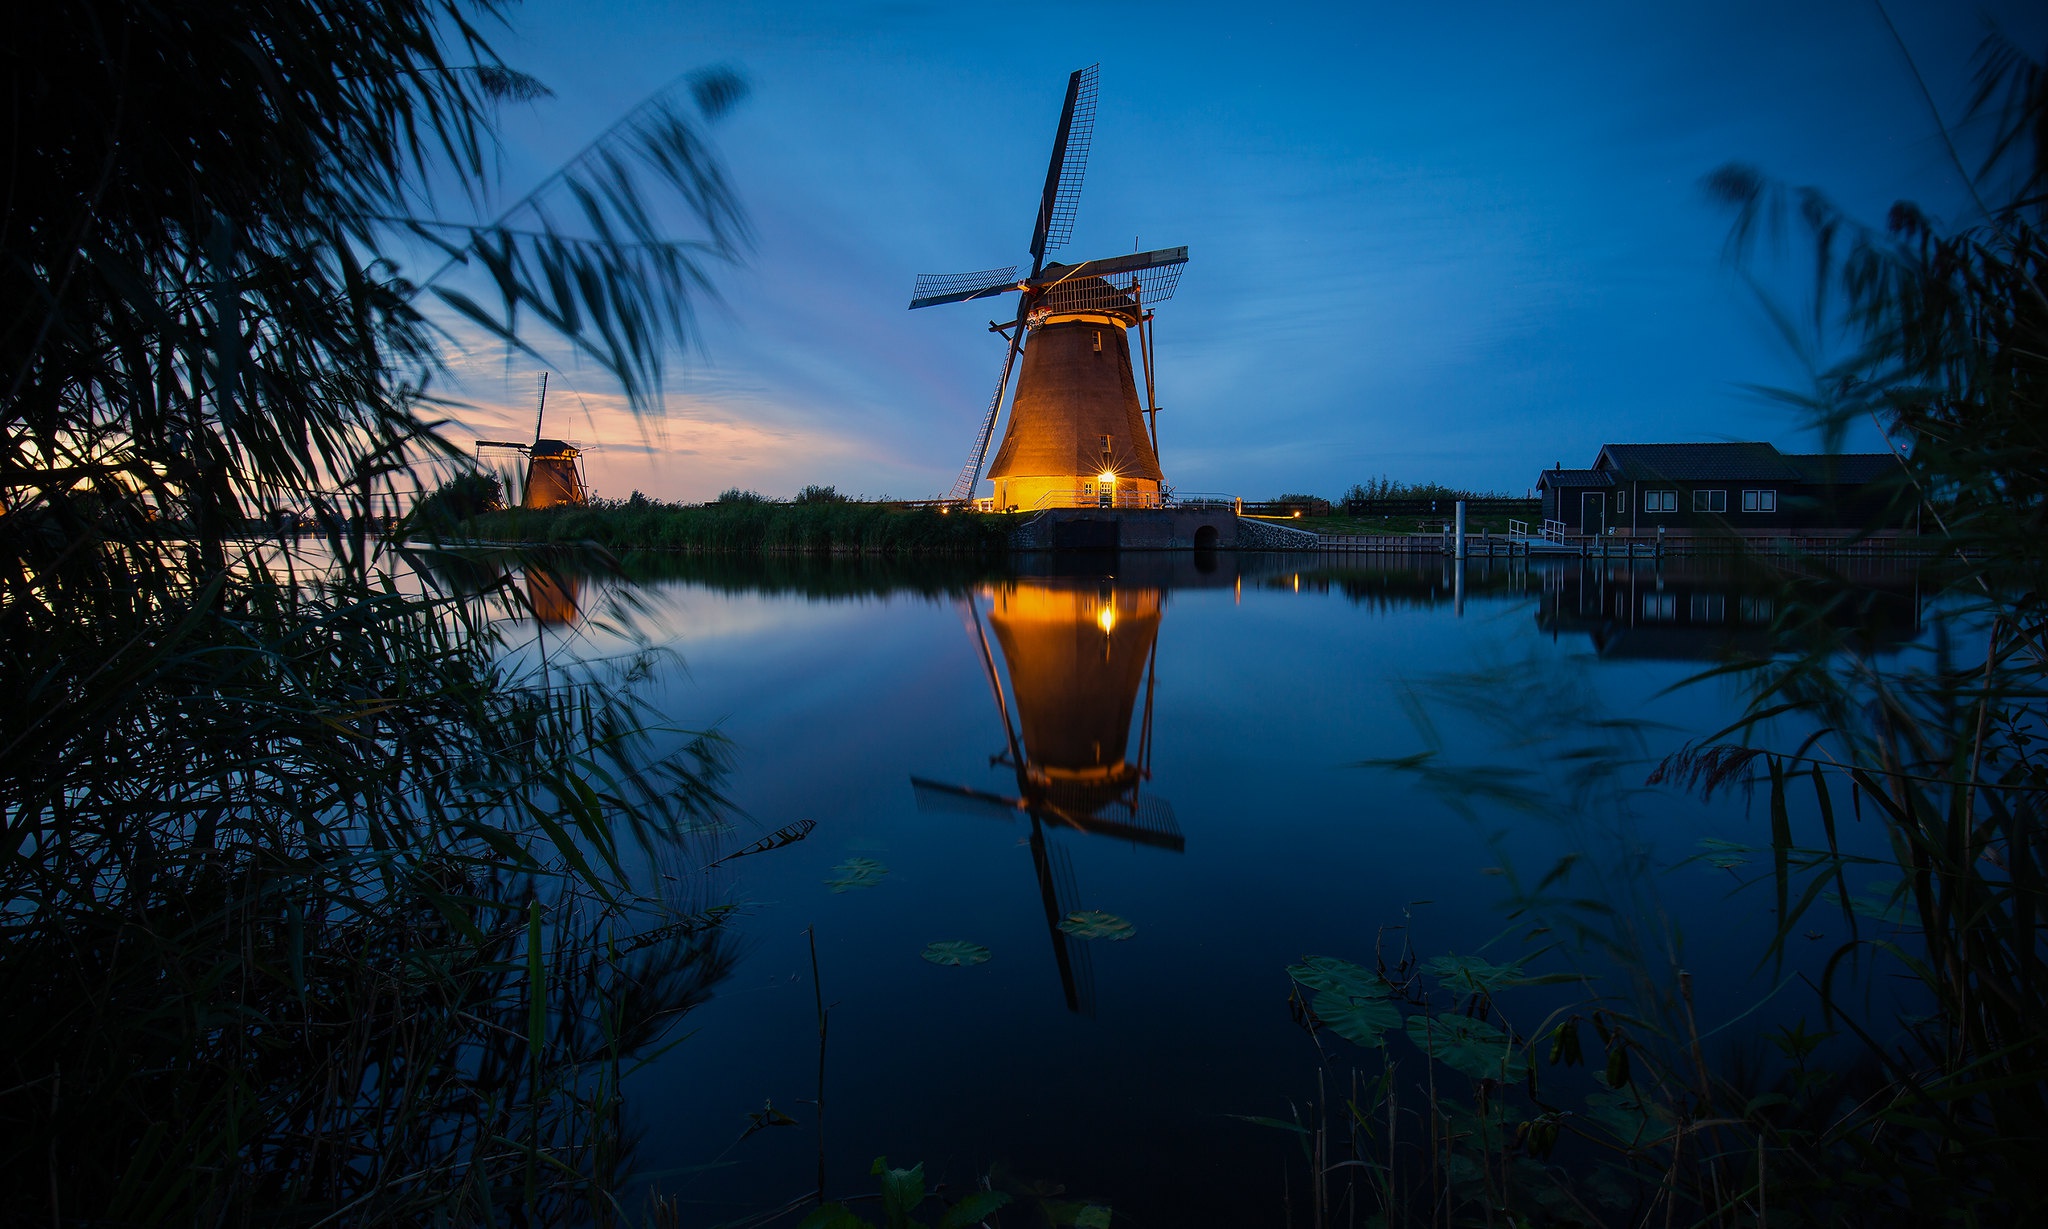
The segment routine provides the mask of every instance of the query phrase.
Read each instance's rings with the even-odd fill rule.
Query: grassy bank
[[[1005,553],[1008,533],[1024,518],[1005,514],[945,513],[932,509],[849,502],[793,504],[747,502],[698,506],[618,505],[540,510],[512,509],[483,515],[468,523],[465,531],[490,540],[540,542],[591,541],[620,552],[635,549],[675,549],[708,553],[913,554],[948,556],[983,556]]]

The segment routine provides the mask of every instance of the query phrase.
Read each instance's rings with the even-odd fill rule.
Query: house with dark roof
[[[1785,454],[1766,442],[1681,444],[1609,444],[1602,447],[1591,468],[1545,470],[1536,482],[1547,527],[1573,536],[1760,535],[1770,536],[1859,533],[1895,534],[1916,528],[1917,508],[1903,466],[1892,454]]]

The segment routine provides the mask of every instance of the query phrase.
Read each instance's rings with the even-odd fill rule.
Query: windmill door
[[[1597,536],[1605,533],[1606,498],[1603,492],[1590,492],[1582,492],[1581,523],[1580,533]]]

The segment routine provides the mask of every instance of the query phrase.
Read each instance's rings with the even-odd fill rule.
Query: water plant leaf
[[[938,1229],[962,1229],[979,1223],[994,1213],[1013,1202],[1008,1194],[994,1191],[974,1191],[946,1210],[940,1219]]]
[[[1447,989],[1460,994],[1491,993],[1499,989],[1525,983],[1517,965],[1501,966],[1475,956],[1446,955],[1433,958],[1424,965],[1424,970]]]
[[[1730,869],[1748,864],[1749,858],[1744,855],[1755,851],[1753,847],[1745,844],[1712,838],[1704,838],[1698,843],[1705,852],[1701,855],[1709,864],[1717,868]]]
[[[1308,956],[1286,970],[1295,982],[1315,990],[1335,992],[1359,998],[1384,998],[1390,993],[1390,988],[1378,973],[1340,959],[1324,956]]]
[[[923,959],[934,964],[949,967],[972,966],[986,963],[990,958],[990,952],[986,947],[964,940],[934,941],[926,946],[922,954]]]
[[[1312,1007],[1316,1015],[1329,1030],[1354,1043],[1368,1048],[1383,1046],[1384,1032],[1401,1024],[1401,1013],[1393,1003],[1380,996],[1356,997],[1334,991],[1326,991],[1316,995]]]
[[[1074,937],[1091,940],[1099,938],[1114,941],[1128,940],[1135,935],[1135,926],[1128,920],[1100,910],[1068,912],[1058,927],[1061,931]]]
[[[918,1164],[908,1169],[889,1168],[885,1157],[877,1157],[871,1167],[870,1173],[879,1177],[885,1218],[890,1229],[910,1224],[909,1215],[925,1199],[926,1191],[923,1163]]]
[[[881,878],[889,872],[885,865],[873,859],[856,856],[833,868],[835,875],[824,881],[833,893],[842,893],[851,889],[871,887],[880,882]]]
[[[1102,1205],[1088,1205],[1075,1215],[1073,1222],[1075,1229],[1110,1229],[1112,1221],[1112,1213],[1109,1207]]]
[[[1428,1055],[1469,1076],[1514,1081],[1524,1078],[1527,1070],[1526,1057],[1501,1030],[1485,1021],[1458,1015],[1434,1016],[1414,1015],[1407,1020],[1406,1031],[1411,1040]]]
[[[800,1222],[797,1229],[872,1229],[870,1223],[858,1217],[840,1203],[829,1203],[821,1206],[813,1211]]]

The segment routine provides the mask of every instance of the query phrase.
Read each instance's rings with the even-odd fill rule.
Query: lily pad
[[[1135,936],[1135,926],[1127,920],[1100,910],[1068,912],[1058,928],[1068,935],[1083,939],[1127,940]]]
[[[1469,1076],[1514,1081],[1524,1078],[1527,1070],[1526,1055],[1500,1029],[1486,1022],[1465,1016],[1449,1015],[1431,1017],[1416,1015],[1407,1019],[1407,1036],[1428,1055]]]
[[[1316,995],[1312,1003],[1314,1013],[1330,1031],[1356,1044],[1370,1048],[1383,1046],[1385,1031],[1400,1026],[1402,1014],[1394,1004],[1381,997],[1356,997],[1336,991],[1325,991]]]
[[[842,893],[851,889],[871,887],[880,882],[881,878],[888,873],[888,868],[877,860],[856,856],[833,868],[835,875],[824,882],[833,893]]]
[[[926,946],[922,954],[923,959],[937,965],[952,967],[976,966],[985,963],[992,957],[987,947],[964,940],[934,941]]]
[[[1308,956],[1286,970],[1295,982],[1315,990],[1339,993],[1359,998],[1385,998],[1391,990],[1378,974],[1355,964],[1328,956]]]
[[[1713,838],[1705,838],[1698,843],[1704,851],[1700,856],[1713,866],[1722,869],[1732,869],[1746,864],[1751,860],[1744,855],[1755,852],[1751,846]]]
[[[1518,967],[1497,965],[1479,957],[1450,955],[1432,958],[1423,966],[1428,973],[1447,989],[1460,994],[1488,993],[1505,987],[1521,984],[1524,980]]]

